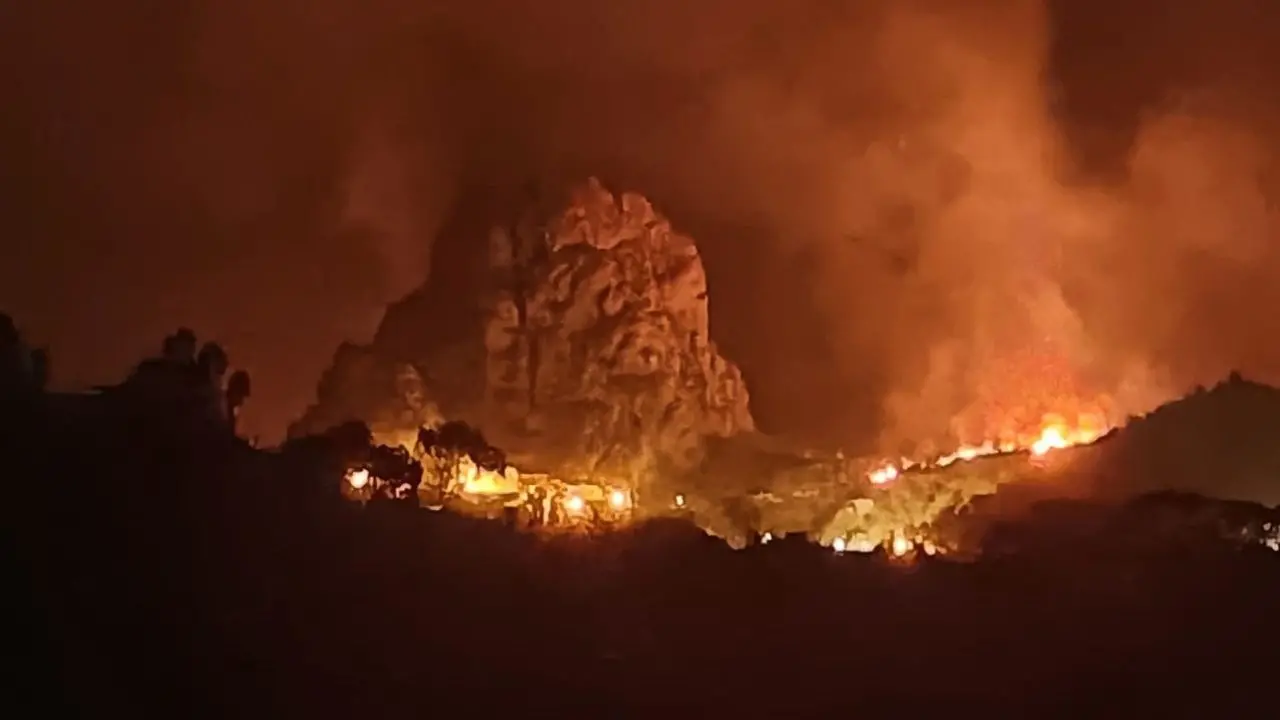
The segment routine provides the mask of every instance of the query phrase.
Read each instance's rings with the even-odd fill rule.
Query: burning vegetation
[[[373,345],[342,347],[321,384],[318,401],[292,431],[295,435],[315,432],[345,416],[365,421],[381,447],[349,468],[345,492],[355,499],[414,498],[421,506],[495,518],[541,533],[615,528],[638,519],[678,515],[737,546],[797,534],[842,553],[883,550],[896,558],[967,551],[965,534],[951,527],[976,499],[991,496],[1003,485],[1058,483],[1096,455],[1092,448],[1125,421],[1116,403],[1080,383],[1060,333],[1033,326],[1048,336],[973,373],[976,394],[951,422],[949,448],[919,443],[901,456],[807,451],[756,431],[742,375],[710,338],[706,276],[696,247],[638,194],[614,195],[593,179],[572,191],[564,207],[524,201],[510,224],[489,229],[482,243],[483,224],[445,232],[435,250],[460,271],[436,274],[421,290],[390,309]],[[1038,285],[1028,291],[1045,318],[1069,317],[1060,294]]]
[[[521,472],[507,463],[503,451],[489,444],[481,432],[462,422],[452,421],[435,428],[421,428],[412,449],[386,444],[374,445],[366,455],[354,459],[344,473],[343,494],[350,499],[362,502],[378,499],[413,500],[423,507],[475,516],[504,519],[523,528],[540,532],[589,531],[617,526],[631,520],[635,509],[634,490],[620,482],[608,483],[592,480],[566,481],[545,473]]]
[[[780,475],[773,489],[726,497],[691,489],[667,495],[647,495],[623,481],[588,478],[569,481],[544,473],[524,472],[492,461],[502,454],[481,442],[461,446],[419,445],[413,455],[401,448],[374,447],[369,458],[347,468],[344,493],[351,499],[415,501],[431,509],[503,521],[514,528],[547,536],[606,532],[626,527],[638,520],[665,517],[683,518],[738,547],[768,543],[798,533],[838,554],[878,553],[900,562],[943,555],[965,558],[999,547],[1008,533],[1004,522],[1017,515],[1048,531],[1061,521],[1052,507],[1035,500],[1016,513],[1001,510],[992,515],[989,500],[1005,498],[1002,487],[1026,490],[1046,489],[1066,472],[1092,466],[1101,437],[1096,432],[1051,424],[1020,446],[974,445],[932,460],[871,467],[863,460],[819,457],[794,476]],[[1142,525],[1158,536],[1180,526],[1207,538],[1280,550],[1280,515],[1249,503],[1214,503],[1175,492],[1146,498],[1119,511],[1142,516],[1124,523]],[[483,436],[459,423],[439,432],[423,432],[424,438]],[[1116,542],[1149,542],[1153,540],[1126,536]]]
[[[834,456],[790,457],[791,467],[767,476],[767,487],[749,491],[656,481],[637,483],[621,477],[583,476],[570,481],[544,472],[523,472],[506,462],[504,453],[490,445],[480,432],[460,421],[421,431],[413,450],[380,446],[345,472],[345,495],[365,502],[376,497],[414,501],[428,508],[505,521],[513,527],[544,535],[603,532],[624,527],[638,520],[665,517],[683,518],[739,547],[799,534],[840,554],[878,552],[903,561],[938,555],[971,556],[988,542],[989,508],[979,510],[1004,487],[1061,491],[1060,478],[1095,469],[1101,439],[1115,435],[1099,415],[1081,415],[1074,422],[1048,415],[1040,431],[1009,440],[964,446],[932,459],[888,463]],[[1217,531],[1274,549],[1280,544],[1280,519],[1247,514],[1229,521],[1218,518]],[[1214,392],[1230,392],[1240,381],[1232,380]]]
[[[940,555],[968,555],[1000,545],[1001,523],[1011,513],[991,510],[1038,489],[1048,491],[1038,499],[1074,493],[1099,497],[1122,486],[1116,467],[1147,478],[1165,472],[1169,462],[1197,473],[1263,478],[1265,490],[1275,493],[1274,477],[1280,477],[1280,452],[1260,453],[1258,447],[1275,447],[1258,430],[1280,422],[1280,393],[1232,375],[1227,381],[1117,427],[1100,408],[1071,416],[1046,414],[1034,430],[994,432],[996,438],[923,459],[849,458],[840,453],[801,452],[756,433],[741,433],[707,445],[700,472],[660,474],[651,463],[638,472],[609,474],[604,463],[563,463],[556,470],[521,467],[475,426],[456,420],[410,428],[387,423],[374,430],[360,420],[343,423],[318,435],[294,439],[279,450],[283,457],[328,457],[319,468],[341,467],[341,496],[356,502],[395,502],[503,521],[510,526],[541,535],[599,533],[626,527],[639,520],[680,517],[740,548],[798,534],[839,554],[879,552],[899,560]],[[168,341],[163,357],[143,362],[126,383],[99,396],[110,407],[123,403],[140,423],[153,416],[167,426],[176,412],[234,432],[234,412],[246,397],[225,381],[224,357],[210,350],[197,361]],[[1253,503],[1206,504],[1174,491],[1127,506],[1158,535],[1171,517],[1205,536],[1280,550],[1280,516]],[[40,372],[18,344],[13,368],[28,368],[28,378],[13,385],[35,390]],[[1212,467],[1196,467],[1176,449],[1209,442]],[[1036,502],[1023,502],[1019,512],[1036,514]],[[1070,488],[1083,477],[1091,477],[1096,486]],[[1175,474],[1168,473],[1164,487],[1179,490]],[[1046,528],[1061,518],[1040,513]],[[596,471],[565,473],[573,467],[594,467]],[[536,462],[536,456],[522,454],[521,462]],[[1207,427],[1203,418],[1220,419]]]
[[[915,469],[944,468],[952,464],[1000,454],[1028,453],[1033,457],[1043,457],[1052,451],[1093,443],[1111,429],[1104,417],[1100,414],[1081,414],[1070,423],[1061,415],[1045,415],[1038,431],[1031,433],[1000,434],[1001,439],[989,440],[977,445],[962,445],[951,453],[923,460],[903,458],[896,462],[886,462],[869,472],[868,478],[872,484],[882,485],[897,479],[903,472]]]

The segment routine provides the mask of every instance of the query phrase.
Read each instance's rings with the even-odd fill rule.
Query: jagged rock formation
[[[364,421],[380,442],[412,449],[419,427],[438,425],[443,419],[437,404],[427,397],[423,380],[413,364],[380,356],[375,348],[344,343],[338,348],[331,366],[320,380],[317,393],[319,401],[310,408],[304,418],[289,431],[291,436],[320,432],[353,419]]]
[[[321,384],[318,402],[295,428],[297,432],[312,431],[352,416],[375,423],[375,432],[409,432],[441,415],[475,424],[514,458],[530,456],[543,467],[580,472],[636,473],[642,468],[685,471],[701,462],[705,440],[753,430],[746,387],[738,368],[720,355],[709,333],[706,275],[693,240],[678,233],[642,196],[628,193],[615,197],[593,179],[572,192],[567,207],[544,215],[527,207],[511,227],[490,227],[481,237],[479,222],[447,228],[437,246],[429,285],[390,310],[371,347],[343,346]]]

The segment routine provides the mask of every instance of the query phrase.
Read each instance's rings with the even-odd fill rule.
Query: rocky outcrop
[[[594,179],[572,191],[566,208],[550,213],[523,212],[512,225],[492,227],[485,237],[441,237],[429,286],[389,311],[382,330],[370,348],[343,347],[320,388],[319,401],[294,429],[305,433],[352,415],[404,433],[440,414],[476,425],[514,457],[562,472],[629,474],[656,469],[684,472],[701,462],[707,437],[726,437],[753,429],[746,387],[738,367],[721,356],[710,338],[706,275],[694,241],[678,233],[643,197],[630,193],[615,197]],[[451,284],[457,289],[449,293],[430,285]]]
[[[381,443],[412,448],[418,426],[435,426],[444,420],[439,408],[426,394],[423,380],[412,363],[380,357],[375,348],[345,343],[338,348],[331,366],[321,378],[318,388],[318,400],[290,431],[290,436],[317,433],[354,419],[364,421]]]

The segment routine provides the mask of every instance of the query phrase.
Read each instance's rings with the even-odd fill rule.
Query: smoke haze
[[[338,340],[369,338],[385,306],[426,278],[432,237],[465,191],[600,175],[611,187],[642,191],[699,241],[710,272],[713,333],[746,371],[758,420],[766,428],[839,442],[892,445],[962,436],[1012,408],[1104,393],[1130,412],[1233,369],[1280,382],[1280,346],[1271,312],[1280,295],[1276,242],[1277,59],[1270,38],[1280,35],[1280,8],[1263,0],[1234,0],[1177,9],[1151,1],[940,0],[764,2],[425,0],[133,1],[113,5],[14,3],[0,11],[4,232],[0,302],[36,339],[53,345],[55,378],[71,384],[110,380],[180,323],[217,337],[256,378],[250,425],[270,436],[302,408]]]

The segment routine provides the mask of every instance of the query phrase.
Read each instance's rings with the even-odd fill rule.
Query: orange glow
[[[624,490],[614,489],[609,493],[608,500],[610,506],[615,510],[626,510],[630,505],[630,497]]]
[[[348,470],[346,474],[346,479],[352,488],[359,490],[365,487],[370,482],[370,474],[368,469],[361,468],[361,469]]]
[[[564,507],[570,514],[575,515],[581,514],[585,510],[586,504],[582,497],[578,495],[569,495],[564,501]]]
[[[1038,439],[1031,445],[1030,450],[1033,455],[1038,456],[1043,456],[1052,450],[1065,448],[1069,446],[1068,441],[1060,427],[1056,426],[1045,427]]]
[[[877,466],[867,473],[867,478],[873,485],[885,485],[896,479],[906,470],[947,467],[957,462],[967,462],[981,457],[1019,452],[1028,452],[1034,457],[1042,457],[1053,451],[1094,442],[1109,430],[1109,424],[1101,412],[1081,412],[1072,423],[1060,415],[1052,414],[1043,415],[1040,426],[1033,432],[1013,433],[1004,432],[996,433],[1000,440],[988,440],[980,444],[962,445],[952,453],[927,460],[919,461],[904,458],[897,462],[888,461]]]
[[[469,457],[463,457],[458,463],[454,483],[464,494],[480,496],[490,496],[516,494],[520,493],[520,480],[518,472],[509,467],[502,473],[481,468]]]
[[[886,484],[897,478],[900,472],[897,466],[889,464],[881,467],[874,470],[869,474],[869,478],[872,483],[878,485]]]
[[[890,549],[894,556],[899,557],[904,556],[914,548],[914,543],[909,539],[899,534],[895,534],[892,539]]]

